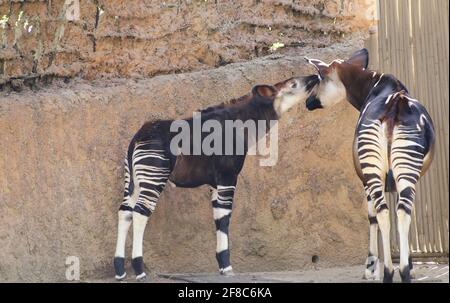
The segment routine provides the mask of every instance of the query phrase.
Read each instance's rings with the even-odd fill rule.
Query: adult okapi
[[[391,259],[390,240],[390,223],[388,207],[385,197],[385,191],[397,192],[396,210],[398,221],[398,230],[400,242],[400,265],[399,269],[402,282],[410,282],[412,265],[409,255],[408,235],[414,202],[416,185],[419,179],[428,169],[432,161],[434,148],[435,134],[432,121],[424,106],[410,96],[406,87],[392,75],[383,74],[367,70],[368,60],[368,51],[364,48],[354,53],[348,61],[336,60],[329,64],[316,59],[306,59],[317,69],[320,80],[306,101],[306,105],[309,110],[327,107],[346,99],[360,112],[354,137],[353,154],[355,169],[365,188],[368,202],[368,215],[370,226],[370,243],[365,278],[379,278],[377,236],[378,226],[381,230],[384,256],[384,282],[392,282],[394,271]]]
[[[179,134],[170,130],[174,120],[146,122],[131,140],[125,162],[125,182],[124,199],[118,212],[119,217],[117,243],[114,261],[116,280],[125,279],[126,273],[124,269],[125,243],[129,227],[133,222],[133,239],[132,264],[137,280],[145,279],[143,256],[143,242],[144,230],[150,215],[155,208],[160,195],[168,181],[180,187],[191,188],[209,184],[211,190],[211,197],[217,237],[216,258],[222,275],[233,275],[228,246],[228,231],[232,209],[233,199],[238,176],[243,166],[245,158],[251,142],[248,134],[244,135],[244,149],[242,153],[237,153],[236,147],[232,153],[220,153],[206,154],[201,148],[200,153],[175,153],[171,147],[171,141]],[[272,121],[276,120],[291,107],[306,100],[311,89],[319,80],[317,75],[308,77],[292,78],[274,85],[259,85],[254,87],[250,93],[240,98],[201,111],[201,125],[212,122],[222,127],[228,121],[263,121],[270,127]],[[196,147],[191,139],[197,135],[204,139],[209,133],[196,134],[192,127],[190,127],[190,151]],[[190,126],[194,124],[193,118],[183,120]]]

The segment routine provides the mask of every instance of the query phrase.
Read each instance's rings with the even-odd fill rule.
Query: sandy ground
[[[195,273],[151,274],[145,283],[365,283],[369,282],[378,283],[381,281],[369,281],[362,279],[364,266],[347,266],[345,267],[340,267],[317,269],[301,271],[266,272],[250,273],[237,273],[233,276],[229,277],[224,277],[214,273]],[[415,264],[416,278],[412,281],[415,283],[449,283],[449,268],[448,264],[442,264],[430,263],[428,264]],[[116,282],[112,277],[110,278],[93,280],[80,282],[105,283]],[[134,277],[130,275],[126,280],[119,283],[135,283]],[[401,282],[397,269],[394,278],[394,282]]]

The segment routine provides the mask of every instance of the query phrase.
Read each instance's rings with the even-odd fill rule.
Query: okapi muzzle
[[[318,99],[316,95],[311,95],[307,98],[306,102],[306,106],[309,111],[312,111],[316,109],[323,108],[323,107],[321,104],[320,99]]]
[[[317,108],[322,108],[322,107],[319,100],[314,92],[316,90],[314,90],[319,84],[321,79],[319,75],[311,75],[309,76],[296,78],[301,82],[301,84],[303,87],[306,94],[306,105],[308,109],[309,110],[313,110]]]
[[[305,60],[315,68],[317,72],[317,76],[319,80],[315,85],[312,92],[306,101],[306,108],[311,111],[320,108],[325,108],[330,107],[347,99],[348,97],[348,91],[344,83],[353,82],[353,84],[356,88],[365,86],[365,83],[357,83],[351,80],[355,72],[364,71],[366,70],[368,62],[368,51],[364,49],[353,54],[351,58],[345,61],[340,59],[334,60],[329,64],[317,59],[304,58]]]

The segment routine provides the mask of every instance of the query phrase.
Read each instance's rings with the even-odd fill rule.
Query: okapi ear
[[[369,57],[368,50],[364,48],[353,53],[351,57],[346,62],[350,64],[355,65],[363,69],[365,69],[368,67]]]
[[[273,99],[277,93],[277,91],[275,87],[268,85],[256,85],[258,86],[254,86],[252,90],[253,94],[254,95],[262,97],[268,99]]]
[[[329,65],[322,61],[317,59],[312,59],[305,57],[304,57],[307,62],[315,67],[319,74],[322,78],[328,74],[329,69]]]

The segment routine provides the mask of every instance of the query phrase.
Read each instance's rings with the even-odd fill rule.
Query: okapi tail
[[[386,135],[388,139],[388,155],[390,158],[391,150],[392,136],[395,124],[398,122],[400,113],[405,111],[405,106],[408,107],[407,103],[403,102],[408,99],[402,97],[407,93],[404,89],[389,96],[386,101],[386,105],[387,105],[384,117],[387,127],[386,131]],[[390,168],[386,175],[385,184],[385,192],[396,192],[396,185],[392,170]]]
[[[387,174],[386,176],[385,185],[385,192],[395,192],[396,190],[396,185],[392,170],[390,169]]]
[[[133,193],[134,189],[134,182],[133,163],[133,155],[136,141],[134,137],[133,138],[128,147],[127,155],[127,159],[130,177],[129,186],[128,185],[128,190],[130,197]]]
[[[407,121],[413,113],[413,106],[410,105],[409,101],[417,101],[417,100],[410,98],[406,89],[403,89],[394,93],[388,97],[386,101],[386,105],[387,105],[385,114],[384,119],[387,125],[387,129],[388,147],[388,154],[390,158],[391,151],[392,137],[395,125],[399,123],[399,121]],[[385,192],[396,192],[396,185],[392,170],[390,169],[387,174],[385,184]]]

